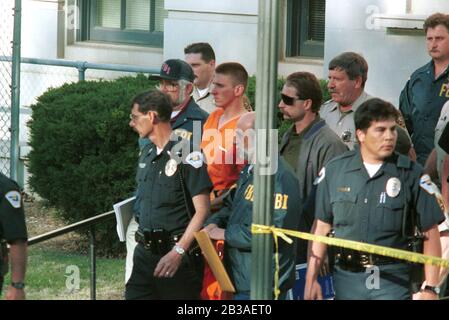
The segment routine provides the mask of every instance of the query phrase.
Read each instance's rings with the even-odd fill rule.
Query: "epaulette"
[[[208,118],[209,114],[198,106],[194,100],[192,99],[187,106],[184,116],[188,119],[197,120],[205,120]]]
[[[414,71],[410,77],[409,81],[410,80],[414,79],[417,75],[418,75],[422,73],[424,73],[428,71],[430,67],[431,62],[429,62],[429,63],[421,67]]]
[[[171,152],[175,152],[176,157],[181,158],[179,159],[185,160],[186,156],[191,152],[192,148],[192,144],[190,141],[179,136],[176,136],[177,141],[173,143]]]
[[[339,161],[343,159],[350,158],[356,155],[354,154],[359,151],[356,150],[351,150],[344,152],[344,153],[337,156],[329,161],[325,166],[328,166],[333,163]]]
[[[325,106],[333,102],[335,102],[331,99],[327,101],[322,104],[322,106]]]
[[[331,100],[326,101],[326,102],[321,105],[321,109],[319,110],[325,110],[326,112],[331,110],[332,109],[333,109],[338,106],[338,103],[337,103],[331,99]]]
[[[0,194],[3,194],[10,190],[20,190],[20,189],[17,183],[14,181],[10,179],[5,175],[1,173],[0,174]]]
[[[409,157],[406,156],[401,154],[398,154],[397,162],[397,166],[400,168],[410,169],[412,165],[412,163]]]
[[[150,141],[151,142],[143,146],[141,150],[140,151],[139,156],[140,158],[143,154],[144,156],[144,157],[149,154],[154,146],[154,144]]]
[[[197,169],[203,165],[204,161],[204,157],[199,146],[196,145],[191,141],[178,137],[178,142],[172,147],[172,152],[175,152],[175,155],[170,155],[179,163],[180,160],[184,164],[188,164]]]

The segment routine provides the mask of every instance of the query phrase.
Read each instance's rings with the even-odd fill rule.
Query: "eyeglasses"
[[[284,104],[288,105],[289,106],[293,106],[295,102],[295,101],[299,100],[303,100],[302,99],[294,97],[286,96],[288,95],[281,94],[281,98]]]
[[[136,115],[131,113],[130,115],[129,113],[129,116],[130,120],[135,121],[139,119],[141,117],[146,115],[147,114]]]
[[[177,82],[172,82],[162,81],[155,87],[159,90],[163,90],[164,89],[169,92],[175,91],[176,89],[179,85]]]

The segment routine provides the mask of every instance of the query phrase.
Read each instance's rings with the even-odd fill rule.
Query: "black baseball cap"
[[[190,65],[184,61],[179,59],[169,59],[164,62],[161,67],[159,75],[150,75],[148,79],[154,80],[158,80],[162,79],[167,80],[185,80],[190,82],[194,82],[194,74],[192,69]]]

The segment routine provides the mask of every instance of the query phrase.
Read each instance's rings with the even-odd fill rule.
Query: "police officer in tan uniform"
[[[321,118],[325,120],[327,125],[337,134],[351,151],[357,143],[354,124],[354,114],[362,103],[372,98],[364,90],[367,79],[368,65],[365,59],[359,54],[352,52],[345,52],[331,60],[329,64],[328,89],[332,99],[321,106],[320,113]]]

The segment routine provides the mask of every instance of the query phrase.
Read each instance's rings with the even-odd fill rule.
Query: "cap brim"
[[[151,80],[160,80],[162,79],[167,80],[171,80],[175,81],[179,80],[179,79],[171,77],[165,76],[166,75],[162,76],[157,74],[153,74],[149,75],[148,79]]]
[[[159,80],[161,79],[160,75],[158,75],[150,74],[148,77],[149,80]]]

